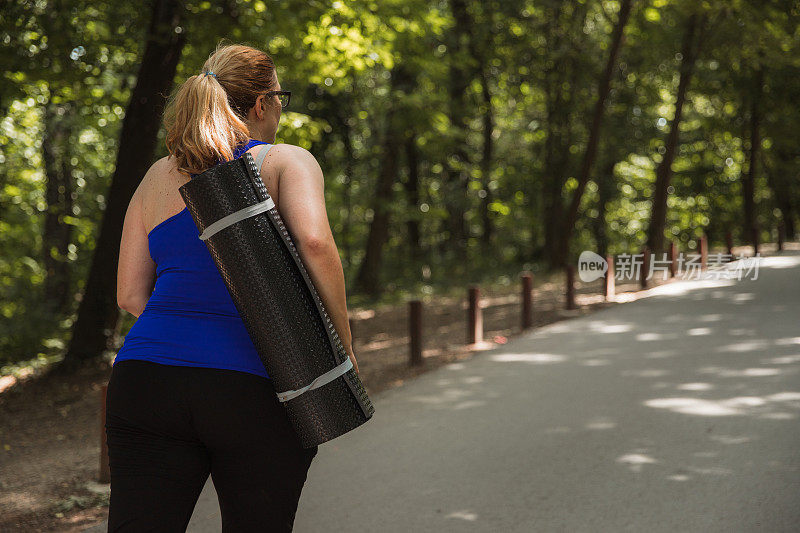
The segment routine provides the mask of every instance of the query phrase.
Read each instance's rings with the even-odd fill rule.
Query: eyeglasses
[[[286,108],[289,104],[291,95],[291,91],[270,91],[264,95],[268,98],[275,95],[279,95],[279,99],[282,108]]]

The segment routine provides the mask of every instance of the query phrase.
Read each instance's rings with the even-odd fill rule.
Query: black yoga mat
[[[348,365],[348,356],[287,229],[264,184],[251,154],[246,152],[240,158],[214,166],[181,186],[179,190],[220,272],[277,393],[302,389],[341,364]],[[351,368],[332,381],[282,402],[303,447],[309,448],[339,436],[359,426],[371,418],[374,408],[355,370]],[[206,237],[208,233],[225,224],[221,219],[234,213],[247,214],[256,208],[259,203],[265,211],[241,219]]]

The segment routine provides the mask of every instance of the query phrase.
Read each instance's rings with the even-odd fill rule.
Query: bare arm
[[[338,250],[332,234],[325,206],[323,173],[314,156],[304,148],[291,145],[276,145],[271,149],[279,150],[285,163],[280,170],[278,192],[278,210],[292,236],[299,253],[316,288],[352,361],[357,373],[358,367],[352,348],[352,341],[347,312],[344,272]]]
[[[124,221],[120,245],[119,259],[117,277],[117,302],[119,307],[138,317],[142,312],[152,292],[155,277],[156,265],[150,256],[147,233],[143,222],[142,211],[142,195],[140,186],[134,193],[127,209]]]

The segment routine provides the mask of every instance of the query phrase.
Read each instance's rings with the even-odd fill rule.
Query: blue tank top
[[[198,238],[198,230],[188,210],[185,206],[180,212],[162,221],[148,233],[149,254],[157,266],[155,286],[145,308],[127,334],[114,362],[136,359],[171,365],[203,367],[236,370],[268,377],[249,334],[205,243]],[[233,156],[237,158],[257,144],[267,144],[265,151],[272,145],[251,138],[246,144],[238,146]]]

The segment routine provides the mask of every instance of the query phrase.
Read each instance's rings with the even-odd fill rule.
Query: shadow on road
[[[620,530],[651,531],[791,531],[800,521],[800,465],[798,417],[800,413],[800,289],[800,253],[763,258],[758,279],[677,282],[652,289],[648,298],[521,335],[504,346],[445,367],[379,396],[374,423],[326,445],[312,467],[298,514],[297,531],[315,531],[315,524],[385,531],[616,531]],[[348,491],[336,490],[344,482]]]

